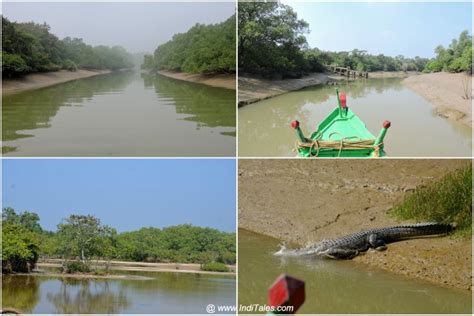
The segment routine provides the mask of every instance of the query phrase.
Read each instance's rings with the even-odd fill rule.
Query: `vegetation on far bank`
[[[472,166],[470,165],[463,168],[455,170],[447,174],[439,180],[424,186],[419,187],[402,202],[394,207],[391,214],[398,219],[412,219],[418,221],[430,221],[451,224],[456,223],[456,234],[467,238],[471,238],[472,232]]]
[[[162,229],[151,227],[142,228],[136,231],[118,233],[115,229],[101,223],[100,219],[90,215],[71,215],[60,223],[56,232],[44,231],[39,224],[39,217],[36,213],[24,212],[18,214],[11,208],[4,208],[2,212],[2,222],[3,226],[2,271],[7,272],[27,272],[32,270],[40,257],[63,259],[63,272],[71,273],[78,272],[92,272],[91,261],[97,259],[106,261],[106,270],[108,270],[110,261],[115,259],[127,261],[158,262],[199,263],[206,269],[216,268],[218,272],[223,265],[236,263],[236,254],[235,233],[228,233],[209,228],[198,227],[186,224],[168,227]]]
[[[46,23],[42,24],[37,24],[33,22],[25,23],[12,22],[2,16],[2,50],[1,54],[2,62],[2,77],[7,78],[16,77],[30,73],[57,71],[63,69],[74,71],[79,68],[90,69],[107,69],[114,70],[133,67],[133,63],[131,55],[123,48],[119,46],[110,47],[106,46],[93,46],[85,44],[82,39],[66,37],[62,40],[50,32],[50,27]]]
[[[438,46],[435,51],[437,56],[433,59],[419,57],[409,58],[400,55],[395,57],[387,56],[382,54],[372,55],[362,50],[355,49],[348,52],[335,52],[323,51],[317,48],[309,48],[306,39],[305,34],[309,33],[309,24],[305,21],[298,18],[297,14],[290,6],[277,2],[239,2],[238,22],[239,34],[238,38],[239,70],[244,73],[254,74],[272,78],[297,78],[309,72],[321,72],[325,70],[325,65],[335,65],[361,71],[415,71],[432,72],[441,71],[460,72],[464,71],[472,72],[472,38],[467,31],[462,32],[458,40],[454,39],[449,47]]]
[[[235,62],[236,58],[235,45],[235,14],[223,22],[218,24],[210,25],[197,24],[190,29],[185,33],[175,34],[171,40],[164,44],[158,46],[153,55],[145,55],[142,68],[149,70],[167,70],[191,73],[211,74],[220,73],[234,73],[236,69]]]

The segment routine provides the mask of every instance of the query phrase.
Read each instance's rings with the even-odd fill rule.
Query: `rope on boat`
[[[380,157],[380,150],[383,145],[383,143],[377,145],[373,145],[374,140],[348,140],[355,137],[347,137],[337,141],[331,141],[321,140],[317,139],[311,142],[303,143],[297,142],[297,148],[309,148],[309,153],[310,157],[314,156],[318,156],[320,149],[339,149],[338,156],[339,158],[343,149],[346,150],[373,149],[375,157]],[[316,153],[314,155],[312,150],[315,149]]]

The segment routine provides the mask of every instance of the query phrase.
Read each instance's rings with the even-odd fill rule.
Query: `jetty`
[[[336,65],[326,65],[326,69],[342,76],[344,76],[350,78],[360,78],[358,77],[364,78],[368,78],[368,72],[364,71],[361,71],[353,70],[348,67],[340,67]]]

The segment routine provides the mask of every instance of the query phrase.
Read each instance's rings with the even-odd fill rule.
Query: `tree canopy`
[[[302,51],[307,45],[306,39],[304,35],[309,32],[309,26],[307,22],[298,18],[296,13],[290,6],[277,2],[240,2],[238,8],[239,12],[238,17],[239,36],[238,39],[239,67],[243,72],[260,74],[265,75],[282,74],[285,76],[292,76],[296,73],[305,70],[305,61]]]
[[[145,227],[135,231],[119,233],[113,228],[101,223],[100,219],[91,215],[71,215],[60,223],[56,232],[44,231],[39,224],[39,216],[35,213],[27,212],[17,213],[11,208],[4,208],[2,212],[3,234],[2,264],[6,271],[25,271],[35,263],[40,256],[51,258],[60,258],[68,260],[79,260],[86,265],[93,259],[103,259],[108,261],[115,259],[130,261],[158,262],[201,263],[219,262],[225,264],[234,264],[236,260],[236,233],[229,233],[210,228],[199,227],[188,224],[172,226],[160,229],[155,227]]]
[[[123,47],[116,46],[112,47],[102,46],[93,47],[84,43],[81,39],[67,37],[62,40],[50,32],[50,27],[46,23],[38,24],[32,22],[26,23],[11,22],[6,18],[2,16],[2,76],[9,78],[23,75],[28,73],[56,71],[61,69],[65,69],[73,71],[78,68],[93,69],[108,69],[115,70],[123,68],[129,68],[133,66],[132,58]]]
[[[473,68],[472,57],[472,37],[467,30],[461,33],[458,39],[453,39],[448,48],[446,48],[441,45],[437,46],[435,50],[436,56],[434,59],[430,60],[425,69],[425,72],[437,72],[441,71],[456,72],[461,72],[465,71],[471,73]]]
[[[190,29],[185,33],[175,34],[171,40],[164,44],[158,46],[153,55],[145,55],[142,69],[157,70],[166,70],[208,74],[215,73],[233,73],[236,69],[235,62],[236,58],[235,47],[235,14],[224,22],[218,24],[210,25],[197,24]]]

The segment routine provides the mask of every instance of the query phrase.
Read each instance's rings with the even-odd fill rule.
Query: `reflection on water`
[[[205,308],[208,304],[235,305],[235,278],[227,277],[178,273],[128,273],[148,276],[148,280],[100,279],[78,279],[37,276],[19,276],[5,275],[2,287],[3,306],[17,309],[22,312],[29,313],[205,313]]]
[[[384,119],[391,120],[392,125],[385,139],[385,149],[390,157],[458,157],[471,156],[471,129],[456,122],[449,121],[436,115],[434,107],[421,97],[402,85],[400,79],[370,79],[351,81],[340,85],[339,89],[345,92],[348,96],[348,105],[366,124],[372,134],[377,135]],[[295,145],[296,137],[294,130],[289,127],[291,120],[298,119],[301,123],[302,130],[307,134],[315,130],[320,121],[328,115],[337,104],[334,86],[323,85],[289,93],[243,107],[239,111],[239,156],[295,156],[293,149]]]
[[[469,292],[446,289],[429,284],[415,281],[404,277],[378,270],[373,270],[352,261],[342,261],[311,258],[277,257],[272,254],[279,249],[277,240],[243,230],[239,230],[239,304],[265,304],[268,287],[281,273],[285,272],[306,282],[306,301],[298,312],[303,313],[471,313],[471,298]]]
[[[89,78],[40,89],[3,97],[3,152],[8,155],[21,156],[231,156],[235,154],[235,91],[209,87],[145,74],[142,78],[138,72],[128,71]]]

